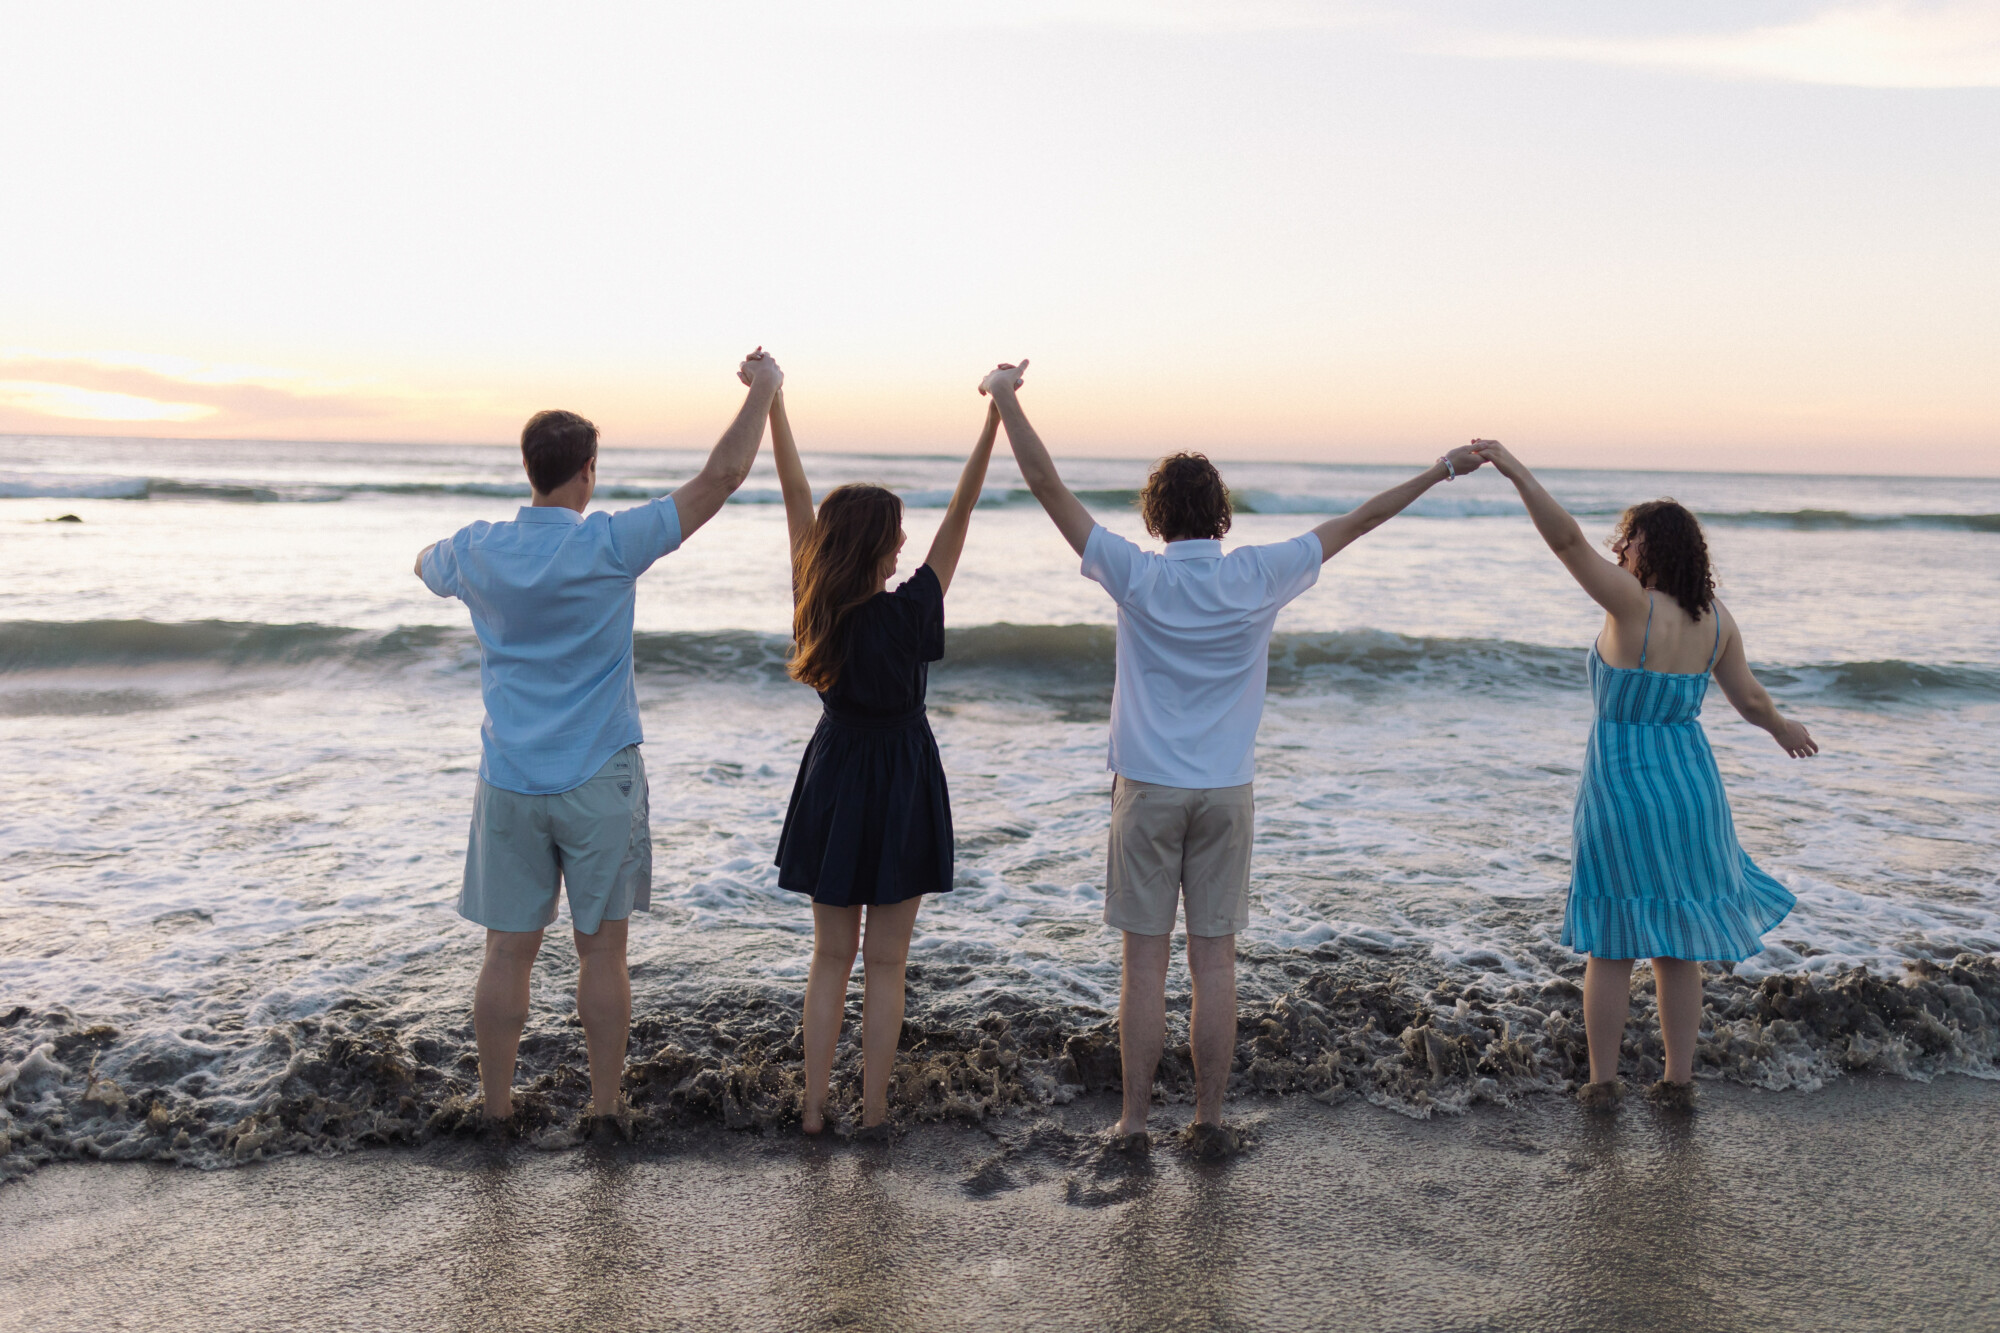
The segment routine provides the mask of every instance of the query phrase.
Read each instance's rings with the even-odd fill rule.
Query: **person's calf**
[[[506,932],[488,929],[483,961],[474,996],[474,1022],[483,1105],[487,1117],[505,1121],[513,1112],[511,1089],[520,1036],[529,1015],[531,971],[542,940],[542,932]]]
[[[1128,931],[1124,933],[1123,964],[1119,1011],[1121,1074],[1124,1090],[1121,1118],[1113,1132],[1115,1137],[1124,1138],[1145,1133],[1152,1091],[1165,1039],[1165,982],[1170,956],[1170,935],[1143,935]]]
[[[617,1115],[623,1106],[621,1085],[629,1035],[631,1000],[626,952],[628,920],[602,921],[596,934],[575,933],[580,962],[576,1001],[585,1032],[592,1087],[590,1113],[598,1116]]]
[[[1222,1109],[1234,1060],[1237,1029],[1234,934],[1208,937],[1192,935],[1188,936],[1188,963],[1193,985],[1193,1008],[1190,1027],[1190,1044],[1196,1079],[1196,1123],[1219,1126],[1222,1119]]]

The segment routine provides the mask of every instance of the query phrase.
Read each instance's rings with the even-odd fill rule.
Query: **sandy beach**
[[[1296,1096],[1231,1104],[1258,1143],[1224,1163],[1189,1161],[1165,1133],[1187,1109],[1168,1107],[1149,1163],[1106,1162],[1091,1135],[1113,1116],[1109,1099],[1085,1098],[1051,1116],[995,1118],[982,1127],[925,1126],[881,1146],[700,1129],[645,1148],[603,1143],[555,1153],[462,1141],[207,1172],[148,1165],[58,1164],[5,1188],[8,1240],[0,1266],[0,1328],[57,1333],[89,1329],[1308,1329],[1989,1329],[1999,1323],[2000,1084],[1950,1076],[1927,1084],[1880,1078],[1845,1079],[1816,1094],[1772,1094],[1711,1082],[1694,1119],[1668,1118],[1639,1103],[1602,1122],[1553,1097],[1422,1121],[1353,1099],[1333,1107]]]

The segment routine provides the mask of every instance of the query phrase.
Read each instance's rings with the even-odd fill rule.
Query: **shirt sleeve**
[[[457,536],[434,543],[424,552],[419,563],[423,582],[435,594],[441,597],[462,597],[462,586],[457,548]]]
[[[1316,533],[1308,532],[1294,539],[1260,548],[1275,606],[1282,607],[1315,584],[1324,565],[1322,546]]]
[[[1096,525],[1088,537],[1082,558],[1081,571],[1085,576],[1099,583],[1119,605],[1123,605],[1131,596],[1145,554],[1138,546],[1101,525]]]
[[[625,570],[634,577],[644,573],[656,560],[676,550],[681,543],[682,535],[679,513],[673,498],[669,495],[630,509],[609,515],[613,549]]]
[[[917,630],[917,646],[918,660],[928,662],[940,661],[944,655],[944,634],[943,589],[935,573],[929,565],[925,563],[911,577],[896,588],[892,595],[912,610]]]

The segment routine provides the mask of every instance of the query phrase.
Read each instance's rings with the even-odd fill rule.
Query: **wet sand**
[[[1950,1077],[1928,1084],[1854,1078],[1806,1096],[1711,1084],[1691,1122],[1633,1104],[1604,1124],[1551,1097],[1420,1122],[1353,1099],[1329,1107],[1302,1096],[1231,1104],[1260,1142],[1224,1163],[1191,1162],[1160,1134],[1149,1163],[1102,1159],[1089,1135],[1110,1121],[1111,1103],[1094,1097],[1043,1118],[920,1128],[884,1146],[700,1130],[640,1148],[600,1144],[560,1153],[464,1141],[208,1172],[138,1164],[56,1164],[0,1191],[0,1328],[12,1330],[737,1329],[1994,1329],[2000,1311],[2000,1084]]]

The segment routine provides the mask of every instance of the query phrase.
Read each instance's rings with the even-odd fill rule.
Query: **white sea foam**
[[[429,597],[408,571],[416,547],[474,518],[505,517],[512,500],[462,488],[514,484],[489,470],[432,468],[441,489],[314,506],[77,499],[83,524],[44,525],[51,493],[3,502],[0,527],[13,575],[0,600],[0,727],[18,783],[0,810],[0,1006],[116,1025],[127,1079],[204,1086],[247,1107],[290,1058],[267,1032],[362,1001],[394,1015],[463,1015],[479,937],[452,912],[477,757],[478,662],[458,605]],[[1343,554],[1284,618],[1259,752],[1259,830],[1246,951],[1411,958],[1487,988],[1544,984],[1577,962],[1559,943],[1570,811],[1589,710],[1578,664],[1596,618],[1523,521],[1461,515],[1510,496],[1459,492],[1457,517],[1402,518]],[[1745,845],[1801,902],[1740,974],[1819,973],[2000,950],[2000,696],[2000,569],[1981,530],[1743,528],[1715,534],[1727,597],[1786,702],[1826,746],[1819,760],[1791,762],[1712,695],[1707,714]],[[956,891],[924,905],[911,963],[944,972],[967,1005],[1012,1000],[1109,1010],[1118,992],[1118,940],[1101,926],[1110,606],[1036,509],[982,512],[951,595],[954,656],[934,670],[932,714],[951,782],[960,845]],[[778,669],[787,619],[782,512],[754,503],[720,517],[641,583],[639,654],[656,845],[655,912],[633,931],[639,1004],[685,1004],[734,984],[796,992],[811,924],[801,899],[777,887],[769,858],[817,701]],[[1596,473],[1573,488],[1601,499],[1704,490],[1742,512],[1860,505],[1828,480],[1636,479]],[[948,495],[956,460],[863,464],[914,498]],[[329,463],[293,460],[257,486],[355,484]],[[1360,496],[1364,486],[1272,472],[1273,494]],[[1231,540],[1276,540],[1301,527],[1287,516],[1246,513]],[[1130,489],[1132,465],[1089,464],[1083,481]],[[1878,503],[1901,511],[1940,501],[1902,483]],[[17,1086],[36,1056],[0,1030]],[[259,476],[233,456],[212,460],[211,477]],[[1104,521],[1139,537],[1130,511],[1102,510]]]

